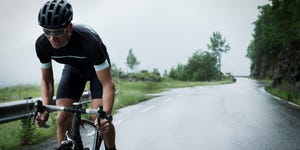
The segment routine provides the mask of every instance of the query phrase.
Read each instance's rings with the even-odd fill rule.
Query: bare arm
[[[42,75],[41,86],[41,90],[43,103],[44,105],[48,105],[51,104],[51,100],[53,99],[54,93],[54,85],[53,72],[52,67],[48,68],[42,68],[41,71]]]
[[[51,104],[51,100],[53,99],[54,91],[54,84],[52,67],[48,68],[42,68],[41,71],[42,75],[41,84],[41,91],[42,95],[43,105],[47,105]],[[36,119],[36,123],[37,123],[39,127],[46,127],[47,129],[46,121],[48,120],[49,114],[46,110],[43,114],[39,115]]]
[[[110,72],[110,68],[109,67],[107,68],[96,72],[98,78],[102,84],[103,88],[103,93],[102,97],[103,101],[103,107],[104,111],[110,114],[112,113],[113,106],[114,102],[115,92],[115,85],[113,81],[113,79]]]

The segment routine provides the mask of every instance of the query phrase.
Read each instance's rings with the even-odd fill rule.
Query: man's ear
[[[73,26],[71,22],[67,27],[68,30],[73,28]]]
[[[70,36],[72,31],[73,26],[71,22],[67,27],[67,29]]]

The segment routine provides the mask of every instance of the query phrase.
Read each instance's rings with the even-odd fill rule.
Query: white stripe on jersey
[[[88,57],[80,56],[74,56],[70,55],[66,55],[64,56],[51,56],[52,60],[54,58],[73,58],[84,59]]]
[[[52,62],[51,61],[46,63],[41,63],[41,68],[43,69],[50,68],[52,66]]]
[[[95,70],[98,71],[102,70],[110,66],[109,65],[109,64],[107,60],[105,60],[105,62],[99,65],[94,65]]]

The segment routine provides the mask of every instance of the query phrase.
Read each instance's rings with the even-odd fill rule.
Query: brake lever
[[[101,115],[103,111],[103,106],[99,106],[98,109],[97,123],[97,129],[100,130],[100,124],[101,126],[100,122],[101,124],[101,118],[102,120]]]
[[[35,105],[35,109],[34,116],[32,121],[32,125],[36,124],[35,123],[35,121],[37,117],[38,113],[44,113],[44,112],[46,109],[45,105],[44,107],[41,100],[37,100],[39,101],[36,101]]]
[[[112,115],[106,115],[108,114],[104,111],[103,110],[103,106],[99,106],[98,109],[98,114],[97,121],[98,125],[97,128],[100,129],[100,124],[102,119],[107,119],[109,123],[112,123],[113,119]]]
[[[32,126],[33,124],[34,126],[35,122],[38,112],[39,111],[35,110],[34,115],[32,122]]]

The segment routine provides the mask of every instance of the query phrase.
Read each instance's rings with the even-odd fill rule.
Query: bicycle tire
[[[72,147],[73,145],[71,141],[67,141],[65,142],[59,146],[56,150],[72,150]]]
[[[93,143],[93,147],[92,149],[96,150],[100,150],[101,144],[103,139],[102,138],[100,135],[100,134],[97,130],[97,128],[94,123],[93,121],[86,119],[82,118],[81,121],[82,123],[80,124],[88,124],[88,125],[93,127],[95,131]]]

